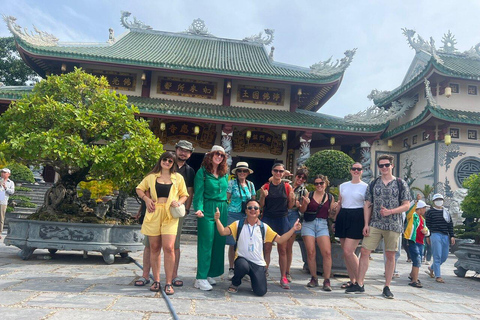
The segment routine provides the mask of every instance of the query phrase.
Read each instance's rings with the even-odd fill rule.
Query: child
[[[424,215],[426,211],[426,203],[419,199],[416,204],[411,207],[407,214],[407,226],[404,233],[404,237],[409,241],[409,249],[412,262],[412,268],[409,279],[412,281],[408,284],[413,287],[421,288],[422,284],[418,279],[419,269],[421,265],[423,252],[424,252],[424,237],[429,235],[429,229],[426,227]]]

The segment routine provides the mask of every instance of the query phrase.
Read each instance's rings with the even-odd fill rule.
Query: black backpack
[[[239,219],[239,224],[237,228],[237,232],[235,242],[234,249],[234,253],[235,251],[236,253],[238,240],[246,219],[241,219],[240,221]],[[265,229],[264,224],[261,220],[260,223],[260,228],[262,236],[262,243],[266,242],[265,241]]]

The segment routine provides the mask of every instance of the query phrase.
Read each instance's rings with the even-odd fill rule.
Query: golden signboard
[[[249,128],[239,131],[235,130],[232,138],[233,142],[233,152],[243,152],[247,151],[265,153],[267,149],[271,154],[276,155],[281,155],[283,152],[284,144],[281,139],[281,135],[277,134],[271,130],[260,128]],[[246,139],[246,134],[247,130],[251,130],[251,135],[250,139]]]
[[[283,88],[261,87],[257,86],[239,85],[237,89],[237,102],[251,103],[255,104],[259,104],[274,105],[283,106],[285,98],[285,91]]]
[[[86,72],[99,77],[104,76],[107,80],[111,89],[118,90],[131,91],[135,91],[136,87],[136,80],[137,74],[133,73],[128,73],[111,71],[101,70],[86,70]]]
[[[178,78],[164,77],[158,77],[157,86],[157,93],[162,94],[178,96],[190,97],[206,99],[216,99],[217,93],[217,82],[212,82],[199,80]]]
[[[215,124],[207,124],[179,121],[163,121],[165,124],[165,130],[161,131],[161,119],[156,118],[152,122],[151,129],[155,135],[159,138],[162,143],[169,143],[175,145],[180,140],[187,140],[191,142],[196,146],[198,145],[203,148],[210,149],[214,144],[217,133]],[[195,126],[199,126],[199,131],[198,135],[195,134]]]

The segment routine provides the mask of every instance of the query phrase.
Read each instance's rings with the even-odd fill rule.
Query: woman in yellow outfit
[[[175,172],[174,164],[176,159],[172,152],[164,152],[157,163],[152,170],[142,181],[136,188],[137,195],[146,202],[147,210],[142,227],[141,232],[148,237],[151,253],[151,265],[154,278],[154,282],[149,290],[158,292],[161,288],[160,283],[160,252],[163,248],[166,279],[165,293],[169,295],[174,294],[174,290],[172,284],[172,278],[175,259],[174,246],[177,231],[178,219],[172,217],[170,211],[170,207],[177,207],[185,203],[188,197],[187,189],[183,177],[179,174]],[[151,198],[145,194],[149,190]]]

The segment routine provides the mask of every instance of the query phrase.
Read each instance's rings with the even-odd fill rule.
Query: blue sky
[[[19,25],[33,31],[33,24],[40,30],[52,33],[63,42],[105,42],[108,38],[108,29],[112,27],[117,37],[125,31],[120,23],[120,11],[128,11],[138,19],[158,30],[177,32],[187,29],[194,19],[199,18],[204,20],[210,33],[218,37],[239,39],[256,34],[266,28],[275,29],[275,61],[306,67],[329,58],[340,59],[346,49],[358,48],[356,56],[345,74],[342,84],[334,97],[323,106],[320,112],[340,116],[361,111],[373,103],[366,98],[372,89],[391,90],[400,84],[414,56],[414,50],[409,47],[401,29],[405,27],[416,30],[424,39],[434,38],[439,48],[443,34],[450,30],[455,35],[458,50],[463,52],[480,42],[479,23],[480,1],[424,0],[383,1],[377,0],[352,1],[340,0],[335,1],[317,0],[244,0],[240,1],[218,0],[180,0],[116,1],[88,0],[76,1],[0,0],[0,14],[15,16]],[[10,36],[7,26],[3,23],[0,27],[0,36]]]

